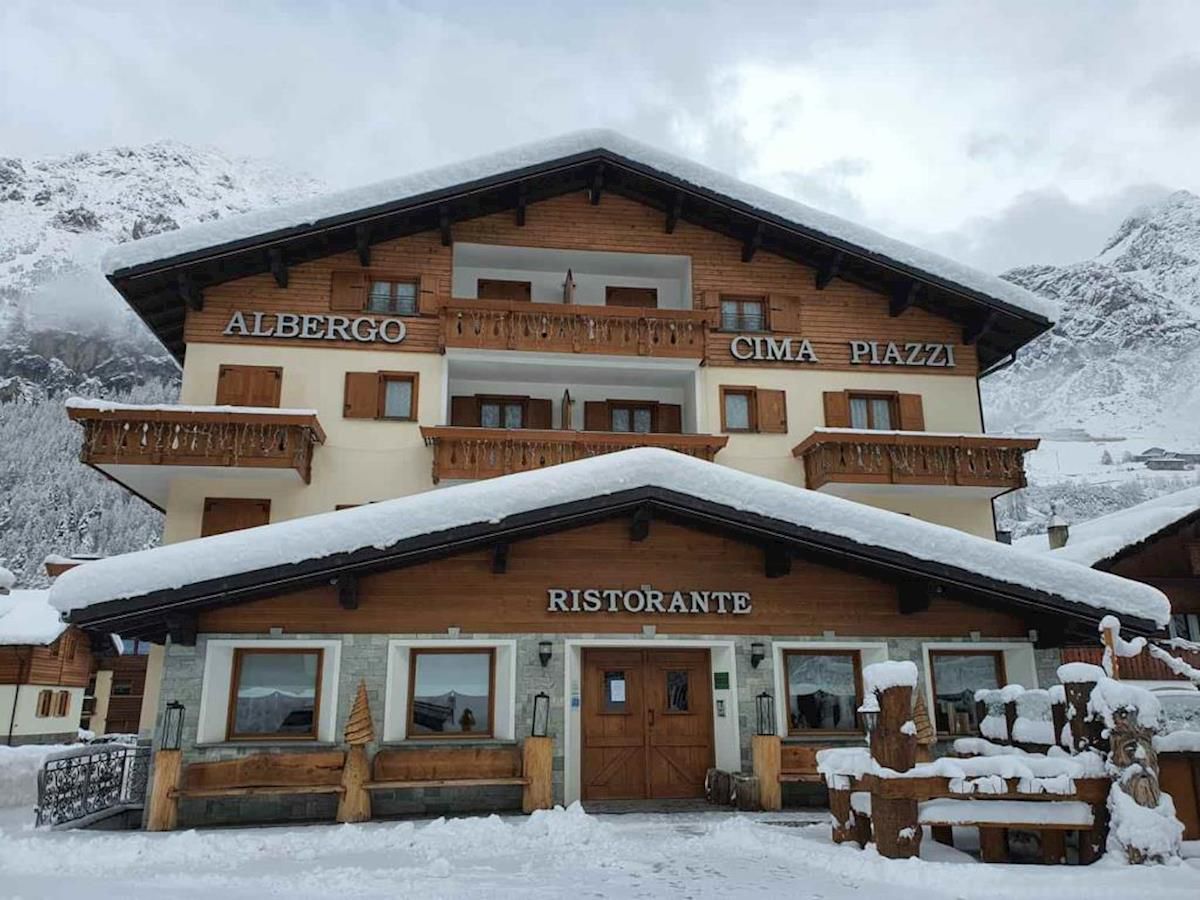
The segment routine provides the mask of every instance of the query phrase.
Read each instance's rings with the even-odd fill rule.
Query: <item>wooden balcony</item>
[[[441,348],[461,348],[703,359],[710,320],[709,313],[694,310],[642,309],[599,306],[480,300],[449,300],[441,308]]]
[[[171,466],[294,470],[306,483],[310,481],[314,448],[326,438],[314,412],[302,410],[277,410],[236,407],[185,407],[91,404],[67,406],[68,417],[84,426],[81,461],[114,475],[117,468],[133,466]]]
[[[1187,682],[1186,678],[1173,672],[1167,665],[1144,650],[1136,656],[1119,658],[1118,663],[1118,675],[1123,680],[1160,681],[1176,681]],[[1102,666],[1103,654],[1103,647],[1087,647],[1063,647],[1062,652],[1062,663],[1081,662]],[[1171,648],[1170,653],[1194,668],[1200,668],[1200,652]]]
[[[842,492],[846,486],[878,487],[883,486],[967,487],[994,497],[1026,485],[1023,455],[1038,446],[1039,439],[916,432],[874,431],[847,429],[818,429],[793,449],[793,455],[803,460],[807,488]]]
[[[699,434],[644,434],[555,430],[503,429],[445,426],[420,428],[426,444],[433,448],[433,480],[436,484],[442,479],[480,479],[536,469],[636,447],[657,447],[669,449],[709,461],[726,445],[728,437]]]

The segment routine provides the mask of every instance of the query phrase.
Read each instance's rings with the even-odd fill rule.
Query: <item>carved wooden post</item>
[[[781,738],[777,735],[756,734],[752,738],[752,762],[754,775],[758,778],[761,810],[776,811],[781,809],[782,803],[781,783],[779,779],[781,768]]]
[[[907,771],[914,766],[916,755],[915,727],[911,726],[912,696],[912,684],[893,684],[875,692],[879,705],[879,720],[870,737],[871,755],[880,766],[899,772]],[[871,815],[878,852],[886,858],[910,858],[918,855],[922,832],[918,819],[918,805],[915,799],[885,798],[873,793]]]
[[[1014,731],[1016,720],[1018,716],[1017,705],[1015,700],[1004,702],[1004,712],[1006,727],[1007,742],[1011,745],[1015,743]]]
[[[918,763],[931,762],[933,758],[933,748],[936,743],[936,732],[928,714],[923,692],[918,691],[913,710],[913,721],[916,727],[917,752],[916,757]]]
[[[336,821],[340,823],[351,823],[367,821],[371,818],[371,798],[366,786],[370,779],[369,765],[366,756],[366,745],[375,738],[365,683],[360,680],[357,693],[344,730],[344,740],[349,745],[342,773],[341,785],[343,789],[337,808]]]
[[[551,809],[553,805],[552,771],[553,757],[553,739],[549,737],[531,737],[524,738],[522,751],[523,759],[523,775],[528,780],[523,789],[522,810],[527,814],[540,809]]]
[[[1106,743],[1103,739],[1103,722],[1088,719],[1087,710],[1092,691],[1096,683],[1105,676],[1100,667],[1082,663],[1070,663],[1059,667],[1058,676],[1064,687],[1067,715],[1069,720],[1072,740],[1071,750],[1076,753],[1091,749],[1104,750]]]
[[[1053,746],[1063,747],[1062,735],[1067,723],[1067,709],[1064,692],[1064,698],[1062,702],[1054,702],[1051,707],[1052,719],[1054,734]]]
[[[175,792],[180,788],[182,769],[182,750],[159,750],[155,755],[153,781],[148,808],[146,831],[169,831],[177,828],[178,816],[178,799]]]
[[[828,792],[829,803],[833,824],[832,836],[835,843],[840,843],[855,839],[854,826],[854,814],[851,807],[851,791],[847,789],[843,790],[830,788]]]

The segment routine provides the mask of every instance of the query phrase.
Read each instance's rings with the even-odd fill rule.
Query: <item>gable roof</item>
[[[836,265],[837,275],[951,317],[973,331],[988,324],[978,346],[984,367],[1003,358],[1051,326],[1059,306],[1014,284],[609,131],[582,131],[391,180],[128,242],[109,250],[101,265],[112,283],[176,357],[182,359],[185,297],[195,298],[205,287],[271,269],[270,250],[290,265],[357,248],[360,236],[369,244],[440,227],[443,214],[451,223],[597,185],[744,241],[757,234],[761,248],[812,266]]]
[[[378,571],[546,532],[548,527],[569,528],[647,506],[668,517],[737,532],[751,540],[825,558],[835,565],[870,569],[877,576],[899,581],[926,580],[992,603],[1095,623],[1106,613],[1117,612],[1132,631],[1152,631],[1169,620],[1169,602],[1156,588],[1052,559],[1022,554],[1007,545],[865,505],[808,490],[661,449],[642,448],[436,490],[392,500],[103,559],[62,574],[51,589],[51,603],[80,626],[141,635],[181,612],[324,584],[343,573]]]
[[[1029,535],[1015,541],[1013,546],[1024,552],[1041,554],[1091,567],[1106,568],[1146,543],[1193,521],[1200,521],[1200,487],[1193,487],[1154,498],[1137,505],[1070,526],[1068,543],[1063,547],[1051,551],[1046,534]]]

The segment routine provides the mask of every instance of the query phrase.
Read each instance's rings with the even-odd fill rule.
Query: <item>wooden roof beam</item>
[[[510,545],[506,542],[501,542],[493,546],[491,569],[493,574],[507,574]]]
[[[762,245],[765,227],[762,223],[758,223],[751,234],[747,237],[743,245],[741,260],[744,263],[750,263],[757,251]]]
[[[177,278],[177,290],[180,297],[189,308],[198,312],[203,310],[204,302],[203,292],[187,273],[181,272]]]
[[[273,247],[268,250],[269,265],[271,273],[279,289],[288,287],[288,268],[282,247]]]
[[[637,508],[633,516],[630,529],[630,539],[634,542],[643,542],[648,536],[653,515],[651,506],[647,504],[643,504]]]
[[[782,577],[791,573],[792,565],[792,557],[787,548],[778,544],[770,544],[764,547],[764,576],[770,579]]]
[[[997,311],[991,310],[984,316],[977,318],[963,329],[962,338],[964,344],[971,345],[975,343],[991,330],[999,315]]]
[[[599,204],[604,184],[604,165],[601,163],[596,166],[593,172],[589,194],[590,203],[594,206]]]
[[[942,587],[927,581],[921,580],[903,582],[897,586],[898,610],[901,615],[910,615],[927,611],[933,598],[941,595]]]
[[[451,220],[448,206],[440,205],[438,212],[440,233],[442,246],[447,247],[452,246]]]
[[[524,226],[526,222],[527,195],[528,191],[526,183],[522,181],[518,186],[517,199],[515,211],[515,224],[520,227]]]
[[[358,257],[361,267],[368,267],[370,264],[370,242],[371,230],[369,225],[364,223],[356,226],[355,231],[355,244]]]
[[[349,610],[357,609],[359,605],[358,576],[351,572],[342,572],[336,579],[339,606],[344,609]]]
[[[819,291],[825,289],[839,273],[845,254],[841,251],[836,251],[824,262],[818,267],[815,277],[815,288]]]
[[[167,617],[167,634],[172,644],[183,646],[196,646],[197,623],[195,614],[180,614]]]
[[[676,191],[673,199],[667,213],[665,225],[665,232],[668,234],[673,234],[682,212],[684,196],[682,191]]]
[[[912,281],[898,289],[894,292],[889,304],[889,316],[898,317],[913,306],[921,290],[921,284],[916,281]]]

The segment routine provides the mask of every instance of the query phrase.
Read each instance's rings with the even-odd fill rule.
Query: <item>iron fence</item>
[[[144,805],[151,758],[149,746],[109,743],[88,745],[56,753],[46,760],[38,776],[38,802],[36,810],[37,826],[66,827],[81,827],[121,811],[140,808]]]

